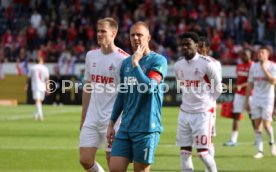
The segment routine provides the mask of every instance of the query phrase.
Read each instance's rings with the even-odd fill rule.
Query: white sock
[[[273,144],[274,142],[274,130],[272,126],[271,126],[267,129],[267,133],[269,137],[269,144]]]
[[[36,107],[38,116],[41,118],[43,118],[42,105],[41,103],[36,103]]]
[[[194,168],[193,167],[192,156],[190,151],[185,150],[181,150],[180,152],[181,164],[181,171],[184,172],[193,172]]]
[[[263,147],[262,136],[262,132],[257,132],[256,130],[255,135],[255,140],[257,148],[257,149],[259,152],[263,152]]]
[[[235,143],[237,143],[238,133],[238,131],[232,131],[231,141]]]
[[[210,172],[217,172],[217,169],[216,164],[214,158],[210,155],[209,155],[208,151],[203,151],[205,152],[198,152],[198,155],[200,159],[201,159],[204,164],[206,169]]]
[[[93,166],[89,169],[87,169],[87,172],[105,172],[103,168],[102,168],[100,164],[99,164],[95,161]]]
[[[214,143],[211,143],[208,151],[210,155],[214,158],[215,154],[215,152]]]

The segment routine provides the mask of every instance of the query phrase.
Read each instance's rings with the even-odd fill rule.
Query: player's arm
[[[276,79],[275,75],[274,75],[268,71],[267,62],[268,64],[267,60],[266,62],[261,62],[261,65],[264,72],[265,76],[269,83],[274,84],[276,84]],[[274,72],[275,74],[275,71]]]
[[[215,89],[213,90],[211,90],[213,94],[215,100],[217,99],[222,92],[222,77],[219,71],[216,67],[215,64],[210,62],[208,65],[208,69],[207,74],[208,78],[212,79],[208,81],[211,83],[209,84],[214,84],[214,85],[210,87]]]
[[[251,90],[252,90],[254,85],[253,86],[253,82],[248,82],[247,85],[245,99],[245,108],[248,112],[250,109],[249,102],[249,98]]]
[[[51,90],[50,91],[51,87],[50,89],[50,83],[49,85],[50,81],[49,76],[46,76],[45,80],[46,86],[46,95],[48,96],[49,95]]]
[[[141,83],[145,84],[150,87],[149,92],[149,93],[153,92],[164,78],[166,74],[167,68],[167,62],[165,58],[160,57],[151,68],[147,76],[146,74],[145,74],[139,65],[135,66],[133,71],[136,77],[138,82]]]
[[[47,67],[45,67],[44,72],[45,77],[46,89],[46,95],[48,96],[50,93],[51,91],[50,84],[51,86],[50,81],[50,75],[49,71]]]
[[[145,47],[143,46],[139,46],[135,53],[133,54],[132,59],[132,64],[134,68],[134,71],[133,71],[139,83],[143,83],[149,85],[147,86],[152,86],[156,87],[162,80],[165,76],[165,74],[167,70],[167,64],[166,60],[162,58],[163,60],[160,59],[160,61],[156,62],[150,71],[148,75],[145,75],[139,64],[140,59],[143,57],[143,53],[145,49]]]
[[[87,111],[89,104],[92,90],[91,83],[91,78],[89,63],[88,52],[86,56],[85,67],[84,78],[85,82],[83,86],[82,101],[82,111],[80,123],[80,130],[82,127],[86,117]]]
[[[92,83],[89,81],[85,81],[85,84],[83,88],[82,99],[82,114],[80,124],[80,130],[82,127],[86,117],[87,111],[89,105],[91,94],[92,89],[89,87],[89,83],[90,84]]]
[[[249,111],[250,109],[249,103],[249,99],[251,91],[252,90],[254,86],[253,79],[253,73],[254,75],[253,67],[255,66],[252,66],[249,71],[248,79],[247,80],[247,84],[245,98],[245,105],[244,105],[246,110]]]
[[[107,131],[107,135],[106,135],[109,145],[112,145],[114,139],[115,133],[114,126],[116,122],[123,110],[124,106],[124,97],[123,93],[125,93],[120,89],[117,95],[115,102],[113,106],[113,108],[110,120],[108,126]],[[120,85],[124,83],[123,80],[123,74],[122,76],[123,67],[122,67],[121,66],[120,73]],[[122,65],[123,66],[123,63]]]

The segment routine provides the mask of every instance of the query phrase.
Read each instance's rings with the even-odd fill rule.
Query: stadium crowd
[[[98,19],[107,16],[115,18],[119,23],[119,32],[116,40],[116,44],[127,52],[131,54],[131,48],[128,35],[131,25],[136,21],[143,20],[149,23],[150,31],[152,34],[151,49],[165,56],[170,63],[174,63],[180,55],[180,50],[178,46],[179,36],[185,32],[190,31],[194,31],[204,36],[208,36],[211,44],[211,55],[223,64],[235,64],[239,63],[239,55],[242,49],[247,48],[255,51],[260,45],[264,44],[269,45],[272,52],[276,50],[276,1],[270,0],[237,0],[233,1],[221,0],[140,0],[116,0],[112,1],[106,0],[44,0],[15,0],[11,1],[7,0],[2,0],[0,10],[0,35],[1,39],[0,48],[0,61],[15,62],[27,62],[34,61],[39,56],[44,58],[46,62],[52,62],[60,64],[66,62],[74,63],[79,62],[84,62],[85,52],[90,49],[96,47],[96,23]],[[275,53],[272,54],[271,60],[276,61]]]

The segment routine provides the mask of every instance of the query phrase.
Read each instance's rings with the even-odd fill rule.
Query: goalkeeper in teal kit
[[[134,165],[134,171],[142,171],[146,172],[150,171],[150,166],[154,160],[154,154],[159,140],[160,134],[163,130],[161,120],[161,111],[163,96],[163,85],[167,70],[167,62],[165,57],[150,50],[149,47],[150,36],[148,26],[143,22],[137,22],[131,27],[130,36],[131,45],[135,53],[123,61],[120,72],[120,77],[121,81],[120,90],[118,94],[114,105],[112,114],[107,133],[107,138],[112,147],[109,172],[120,172],[127,171],[128,164],[133,161]],[[122,121],[118,132],[115,138],[115,129],[112,127],[122,112]]]

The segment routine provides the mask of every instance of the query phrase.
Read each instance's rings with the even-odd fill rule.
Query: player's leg
[[[33,90],[32,92],[34,103],[35,101],[35,109],[34,118],[37,120],[39,120],[39,113],[41,110],[41,105],[40,96],[40,92],[36,90]]]
[[[134,162],[134,172],[150,172],[150,168],[151,166],[152,165],[143,163],[135,162]]]
[[[209,154],[213,157],[215,156],[215,152],[214,141],[216,134],[216,107],[215,105],[214,112],[212,114],[212,123],[211,138],[211,142],[208,152],[209,150]]]
[[[133,145],[132,151],[133,151],[134,171],[135,172],[149,172],[150,170],[151,164],[155,163],[154,162],[154,157],[155,151],[159,142],[160,134],[159,132],[155,132],[151,133],[130,133],[130,135]]]
[[[208,152],[211,142],[211,133],[212,119],[211,112],[204,112],[206,113],[194,114],[194,117],[191,122],[193,125],[192,124],[193,137],[194,145],[197,150],[198,157],[200,158],[209,172],[217,172],[217,169],[216,164],[214,158]]]
[[[189,172],[194,170],[192,159],[192,147],[193,143],[192,132],[190,125],[188,122],[189,121],[188,118],[192,115],[181,111],[179,112],[178,121],[177,134],[176,139],[176,143],[180,148],[180,153],[181,167],[181,171],[184,172],[185,171]]]
[[[215,149],[214,142],[216,134],[216,115],[214,112],[214,115],[212,119],[214,120],[212,120],[212,124],[211,139],[211,143],[208,150],[210,156],[211,155],[214,159],[215,155]],[[208,170],[209,169],[205,168],[205,172],[208,172]]]
[[[250,102],[250,112],[252,115],[252,119],[254,120],[255,126],[255,142],[257,149],[257,154],[254,155],[254,158],[259,159],[263,157],[263,150],[262,133],[262,120],[261,116],[262,112],[261,107],[258,106],[254,104],[253,100],[251,104]]]
[[[236,146],[237,144],[238,133],[239,127],[239,123],[240,115],[243,110],[244,106],[244,96],[242,96],[236,93],[234,97],[233,104],[233,116],[232,131],[230,140],[223,145],[226,146]]]
[[[252,120],[252,115],[250,111],[249,113],[249,117],[251,121],[252,125],[253,131],[255,131],[255,123],[253,118]],[[252,98],[252,96],[250,96],[249,99],[249,104],[251,104]]]
[[[115,139],[112,145],[110,160],[110,164],[109,169],[110,172],[126,172],[129,164],[132,161],[133,157],[132,147],[132,143],[127,132],[118,131],[115,137]]]
[[[263,118],[263,124],[266,131],[268,135],[269,139],[269,143],[271,150],[271,154],[274,156],[276,156],[276,150],[274,142],[274,130],[272,125],[271,125],[273,109],[273,106],[267,106],[267,107],[263,109],[262,120]]]
[[[88,172],[104,172],[103,168],[95,161],[95,157],[96,155],[97,149],[101,147],[102,140],[96,130],[96,128],[83,126],[81,130],[80,137],[80,163],[84,169]]]

